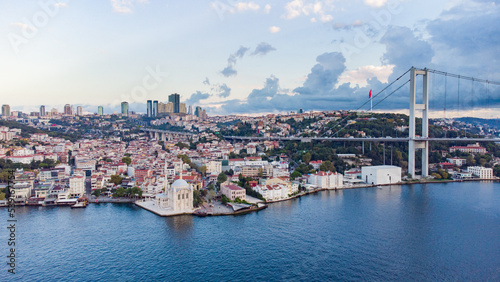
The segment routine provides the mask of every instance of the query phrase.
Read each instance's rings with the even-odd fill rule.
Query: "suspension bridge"
[[[334,132],[331,137],[253,137],[231,136],[224,136],[225,139],[245,141],[263,141],[267,140],[284,141],[294,141],[307,142],[318,141],[341,142],[363,142],[363,147],[365,142],[408,142],[408,173],[415,178],[415,168],[416,162],[415,155],[417,150],[421,150],[422,156],[421,168],[422,174],[422,178],[428,176],[429,160],[429,142],[441,142],[445,141],[460,142],[500,142],[500,138],[472,138],[468,137],[446,138],[429,137],[429,118],[430,114],[429,97],[434,93],[429,93],[429,79],[431,74],[444,76],[444,94],[443,104],[444,119],[448,110],[453,109],[447,102],[448,90],[448,77],[457,78],[457,104],[454,110],[459,112],[468,110],[469,108],[463,106],[465,100],[462,100],[462,109],[460,102],[460,80],[466,80],[471,81],[471,89],[469,93],[469,105],[474,109],[475,83],[481,83],[487,87],[481,90],[486,92],[486,98],[489,105],[491,99],[490,86],[500,86],[500,82],[493,81],[449,73],[441,71],[429,69],[419,69],[412,67],[389,84],[353,111],[358,111],[364,108],[368,103],[371,107],[376,107],[394,94],[398,92],[409,83],[409,133],[408,137],[363,137],[365,138],[341,137],[337,136],[339,132],[349,126],[349,123]],[[418,111],[422,112],[421,135],[417,137],[416,132],[417,126],[416,121]],[[401,83],[397,88],[382,98],[374,105],[372,100],[388,92],[390,88],[399,82]],[[335,122],[334,125],[340,125],[349,118],[349,115]],[[422,85],[418,88],[417,77],[422,77]],[[478,100],[484,102],[484,96]],[[409,74],[409,79],[403,80]]]

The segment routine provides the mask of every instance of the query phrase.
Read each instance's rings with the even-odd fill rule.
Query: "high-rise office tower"
[[[304,112],[302,108],[300,108],[298,112],[300,114],[302,114]]]
[[[200,106],[198,106],[195,108],[195,112],[194,114],[195,116],[200,117],[202,109]]]
[[[82,106],[77,106],[77,115],[79,116],[83,116],[83,111]]]
[[[98,106],[98,115],[102,116],[103,114],[103,106]]]
[[[10,106],[8,104],[4,104],[3,106],[2,104],[2,116],[7,117],[5,116],[10,116],[11,114],[10,110]]]
[[[157,117],[158,115],[158,102],[159,101],[155,100],[153,101],[152,114],[153,117]]]
[[[129,106],[128,102],[125,102],[125,101],[121,103],[121,111],[122,115],[128,116],[129,110]]]
[[[40,116],[42,117],[46,115],[45,108],[44,104],[43,106],[42,104],[40,107]]]
[[[174,104],[172,102],[168,102],[165,107],[165,113],[174,113]]]
[[[190,105],[188,108],[188,114],[191,115],[193,114],[192,110],[193,110],[192,106]]]
[[[152,117],[153,115],[152,100],[147,100],[147,117]]]
[[[66,104],[64,107],[64,115],[72,115],[71,106],[70,104]]]
[[[169,95],[169,102],[173,103],[173,112],[175,113],[179,113],[180,101],[180,95],[176,93],[174,94]]]
[[[51,109],[51,115],[53,116],[57,116],[58,114],[58,110],[56,108],[52,108],[54,109]]]

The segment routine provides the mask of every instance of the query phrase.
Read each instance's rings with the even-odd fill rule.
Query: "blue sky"
[[[310,110],[354,109],[366,101],[370,87],[376,92],[412,66],[425,67],[486,79],[500,81],[500,1],[467,0],[463,1],[316,0],[268,1],[235,1],[231,0],[199,1],[112,0],[102,1],[57,1],[53,0],[29,1],[0,0],[0,78],[0,104],[10,104],[13,109],[34,110],[42,104],[62,110],[63,104],[82,105],[86,111],[97,112],[97,105],[104,105],[106,113],[117,109],[120,101],[129,101],[132,110],[144,112],[147,99],[166,101],[169,94],[180,93],[182,101],[194,106],[201,105],[211,114],[242,114]],[[448,77],[446,90],[448,114],[453,115],[453,110],[475,111],[475,115],[497,112],[500,99],[500,87],[462,83],[462,100],[457,99],[457,82]],[[432,76],[431,103],[437,111],[444,107],[444,77]],[[408,103],[406,91],[401,92],[380,104],[379,109],[405,109]]]

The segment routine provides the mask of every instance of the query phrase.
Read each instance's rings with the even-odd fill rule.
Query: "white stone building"
[[[467,168],[467,172],[471,173],[481,179],[493,179],[493,170],[492,168],[488,168],[477,166],[472,166]]]
[[[384,165],[379,166],[368,166],[362,167],[362,180],[369,184],[379,185],[380,184],[388,184],[401,182],[401,168],[396,166]]]
[[[325,188],[330,189],[335,188],[339,188],[343,187],[343,175],[338,173],[334,173],[329,171],[327,172],[320,171],[320,172],[311,175],[308,179],[308,183],[316,186],[319,188]]]

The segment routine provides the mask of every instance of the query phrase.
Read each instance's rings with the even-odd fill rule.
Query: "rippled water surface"
[[[0,253],[3,258],[0,280],[119,280],[123,281],[156,280],[186,281],[201,280],[219,281],[330,280],[500,280],[500,183],[452,183],[443,184],[403,186],[322,192],[290,201],[273,204],[267,209],[249,215],[199,218],[188,216],[163,218],[130,204],[93,204],[84,209],[72,209],[65,207],[22,207],[17,210],[17,275],[8,275],[5,265],[8,248],[6,227],[1,229]],[[0,223],[7,225],[7,209],[0,209]]]

